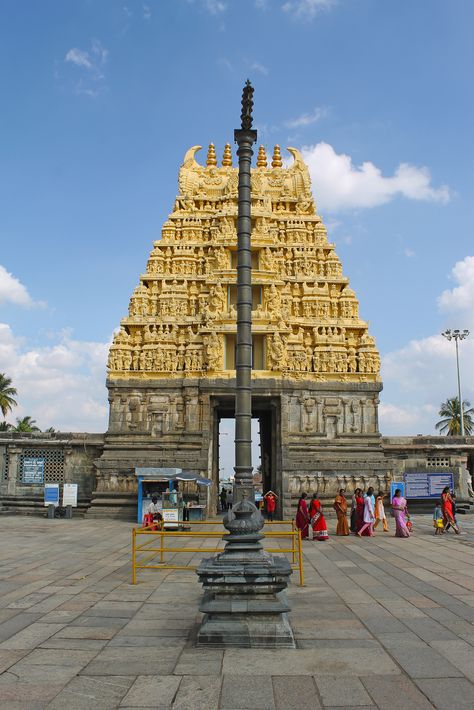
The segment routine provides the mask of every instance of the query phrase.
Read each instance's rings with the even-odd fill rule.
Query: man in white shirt
[[[157,496],[152,496],[152,502],[147,506],[146,513],[153,515],[154,520],[162,520],[161,508],[158,504],[158,500]]]

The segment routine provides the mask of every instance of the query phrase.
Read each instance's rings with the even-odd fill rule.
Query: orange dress
[[[334,506],[337,515],[338,523],[337,521],[336,535],[343,536],[349,535],[349,528],[347,518],[347,502],[345,496],[341,495],[337,495],[335,499]]]

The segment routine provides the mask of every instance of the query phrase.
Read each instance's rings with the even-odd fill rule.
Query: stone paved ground
[[[130,584],[130,524],[117,521],[55,520],[2,517],[0,521],[0,708],[157,708],[222,710],[309,708],[454,709],[474,709],[474,518],[462,519],[464,535],[434,537],[428,518],[416,518],[416,535],[404,541],[378,531],[374,539],[334,538],[325,543],[305,542],[306,587],[291,586],[290,595],[293,608],[291,619],[299,647],[294,651],[206,650],[193,648],[201,591],[194,573],[178,571],[143,572],[136,587]]]

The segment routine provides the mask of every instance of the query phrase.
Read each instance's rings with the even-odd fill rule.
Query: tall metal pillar
[[[222,520],[227,532],[223,537],[226,543],[224,550],[212,558],[203,559],[196,572],[205,590],[199,608],[204,615],[197,637],[197,645],[214,647],[295,648],[295,642],[287,614],[290,610],[285,592],[292,571],[289,561],[283,557],[274,557],[262,548],[264,520],[254,504],[251,451],[251,417],[252,413],[251,386],[252,355],[251,318],[252,306],[250,237],[251,233],[251,179],[250,166],[256,134],[252,129],[253,88],[248,80],[243,90],[242,105],[242,128],[235,131],[239,160],[238,215],[238,275],[236,420],[234,505]]]
[[[257,132],[252,129],[253,88],[247,79],[242,96],[241,128],[234,131],[234,139],[238,146],[237,154],[239,161],[237,240],[238,249],[237,256],[237,327],[236,350],[236,388],[235,411],[235,472],[234,501],[239,501],[245,498],[254,502],[251,425],[252,411],[251,378],[252,366],[252,331],[251,236],[251,161],[253,154],[253,146],[257,138]]]

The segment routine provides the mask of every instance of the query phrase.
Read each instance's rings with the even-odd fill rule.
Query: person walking
[[[336,535],[340,536],[344,536],[349,535],[349,528],[347,518],[347,501],[344,494],[346,489],[341,488],[335,498],[334,504],[334,508],[337,516],[337,520]]]
[[[220,503],[221,511],[224,512],[227,508],[227,494],[225,488],[222,488],[221,492],[220,493]]]
[[[303,491],[298,502],[295,524],[300,531],[302,539],[308,539],[308,534],[310,518],[308,511],[307,500],[307,493]]]
[[[381,491],[378,492],[375,503],[375,522],[373,528],[374,531],[382,520],[383,526],[383,531],[388,533],[389,529],[387,519],[385,514],[384,503],[384,498],[385,494]]]
[[[360,490],[359,488],[356,488],[352,496],[351,502],[350,523],[350,532],[354,533],[358,532],[357,531],[356,510],[357,506],[356,500]]]
[[[367,529],[366,535],[371,536],[373,535],[373,526],[375,519],[373,504],[373,493],[374,489],[370,486],[364,499],[363,520],[363,524],[361,528],[357,531],[357,536],[361,537]]]
[[[449,486],[446,486],[443,490],[441,497],[441,504],[443,516],[444,526],[445,531],[449,528],[447,527],[452,527],[456,534],[460,534],[458,526],[454,516],[453,507],[453,503],[454,503],[452,495],[451,495]]]
[[[437,501],[433,514],[433,525],[435,529],[435,535],[444,534],[445,531],[444,526],[443,516],[441,504],[441,501]]]
[[[313,530],[313,539],[320,541],[328,540],[328,536],[327,525],[322,511],[322,507],[316,493],[314,493],[310,505],[309,513],[311,520],[310,522]]]
[[[232,509],[233,501],[233,489],[228,489],[226,493],[226,496],[227,510],[231,510]]]
[[[363,493],[361,488],[356,489],[355,496],[355,532],[356,534],[360,531],[364,524],[364,498]]]
[[[407,518],[408,512],[406,499],[403,497],[400,489],[396,489],[392,501],[392,507],[395,519],[396,527],[395,537],[409,538],[410,532],[407,526]]]

